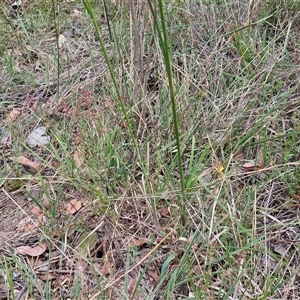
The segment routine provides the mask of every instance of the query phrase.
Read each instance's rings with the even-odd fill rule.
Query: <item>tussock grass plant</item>
[[[61,299],[299,299],[299,267],[298,246],[300,229],[298,220],[299,178],[299,8],[294,1],[175,1],[51,1],[47,3],[36,0],[13,9],[7,4],[1,3],[0,33],[1,73],[0,83],[1,161],[0,169],[1,199],[0,294],[7,298]],[[49,142],[35,147],[28,146],[27,138],[34,128],[45,127]],[[21,254],[19,246],[37,247],[44,244],[46,251],[36,256]],[[21,155],[38,164],[35,168],[19,161]]]

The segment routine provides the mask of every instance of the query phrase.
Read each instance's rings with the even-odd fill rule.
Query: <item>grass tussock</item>
[[[0,226],[0,299],[13,299],[185,299],[296,299],[300,298],[299,285],[299,174],[300,92],[299,79],[300,8],[296,1],[158,1],[36,1],[23,1],[21,5],[4,2],[0,4],[0,121],[1,125],[0,154]]]

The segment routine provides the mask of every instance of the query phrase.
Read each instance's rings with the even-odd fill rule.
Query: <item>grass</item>
[[[7,4],[1,3],[0,34],[1,67],[0,88],[1,156],[0,176],[1,196],[0,297],[10,299],[150,299],[299,299],[299,266],[298,247],[300,227],[298,218],[299,198],[299,105],[299,6],[293,1],[238,1],[233,4],[226,1],[161,1],[154,2],[114,1],[35,1],[24,3],[15,11]],[[26,142],[29,134],[38,127],[45,127],[50,143],[30,148]],[[31,252],[46,246],[42,254],[22,254],[22,246],[30,246]],[[35,169],[19,157],[25,157],[39,165]]]

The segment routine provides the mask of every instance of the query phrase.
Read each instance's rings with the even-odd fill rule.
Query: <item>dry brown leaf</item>
[[[44,214],[43,213],[39,207],[40,206],[35,206],[31,209],[31,213],[37,216],[42,215],[40,214]]]
[[[157,285],[159,277],[158,274],[158,273],[155,269],[154,271],[148,270],[148,275],[154,280]]]
[[[42,212],[38,206],[34,206],[31,211],[32,213],[32,214],[36,215],[39,222],[37,223],[41,224],[45,223],[46,218],[43,212],[43,210]]]
[[[37,218],[39,222],[39,224],[45,224],[46,220],[46,218],[44,214],[42,214],[37,217]]]
[[[81,16],[81,12],[79,10],[75,9],[73,9],[74,15],[77,19],[78,18]]]
[[[40,61],[38,59],[35,61],[35,65],[34,70],[37,71],[39,69],[40,65]]]
[[[147,239],[133,239],[129,244],[129,246],[136,246],[138,247],[143,245],[149,242],[151,240]]]
[[[170,210],[168,206],[164,207],[161,211],[161,215],[165,217],[168,217],[170,214]]]
[[[105,264],[104,265],[100,270],[99,270],[101,274],[105,275],[109,275],[111,273],[111,269],[109,265]]]
[[[35,223],[29,223],[25,224],[21,230],[25,232],[29,232],[34,230],[34,229],[38,227],[39,226]]]
[[[28,166],[36,170],[39,170],[41,166],[41,164],[37,162],[32,161],[27,158],[24,156],[20,156],[16,158],[12,157],[11,159],[13,160],[17,159],[17,162],[23,165]]]
[[[82,151],[75,151],[73,158],[74,158],[75,165],[79,168],[83,165],[84,161],[83,155]]]
[[[53,280],[58,278],[60,277],[55,274],[56,273],[51,272],[49,273],[47,273],[40,276],[40,278],[42,281],[46,281]]]
[[[45,244],[42,244],[35,247],[25,246],[23,246],[17,247],[17,251],[22,255],[28,255],[34,257],[36,257],[44,253],[46,249],[47,248]]]
[[[79,200],[75,199],[73,199],[69,201],[70,202],[66,204],[66,209],[69,214],[74,214],[80,210],[82,206],[82,204]]]
[[[14,122],[18,117],[21,113],[18,109],[14,108],[9,114],[8,119],[9,122]]]
[[[128,290],[128,292],[131,296],[132,295],[135,289],[136,283],[137,282],[135,278],[131,277],[130,278]]]
[[[43,206],[46,210],[50,210],[51,209],[51,205],[47,195],[45,194],[43,194],[42,201]]]
[[[246,163],[242,166],[244,170],[245,169],[247,171],[253,171],[260,170],[264,169],[264,166],[262,165],[257,164],[257,165],[251,162],[247,162],[249,163]]]
[[[238,160],[244,160],[246,157],[246,155],[244,151],[241,150],[239,151],[236,153],[235,152],[234,158]]]

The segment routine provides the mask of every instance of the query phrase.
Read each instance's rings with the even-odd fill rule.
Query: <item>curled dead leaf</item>
[[[38,227],[39,226],[35,223],[26,223],[20,230],[20,231],[25,232],[30,232],[34,230],[36,230],[34,229]]]
[[[28,166],[36,170],[39,170],[41,166],[41,164],[37,162],[32,161],[24,156],[20,156],[16,158],[14,157],[10,158],[13,160],[15,160],[16,159],[18,163],[19,163],[23,165]]]
[[[79,200],[75,199],[73,199],[69,201],[70,202],[66,204],[66,211],[70,214],[74,214],[80,210],[82,206],[82,204]]]
[[[151,271],[152,270],[148,270],[148,275],[154,280],[157,285],[159,278],[159,276],[157,270]]]
[[[79,10],[75,9],[73,9],[74,15],[77,19],[78,18],[81,16],[81,12]]]
[[[151,240],[147,239],[133,239],[129,244],[129,246],[135,246],[139,247],[149,242]]]
[[[260,170],[264,169],[264,166],[263,165],[255,164],[251,162],[247,162],[249,163],[245,163],[242,167],[244,170],[249,171],[253,171]]]
[[[128,292],[131,296],[132,295],[135,289],[137,281],[136,278],[132,277],[130,277],[130,279],[128,288]]]
[[[100,270],[99,270],[101,274],[105,275],[109,275],[111,272],[111,267],[109,265],[105,264],[104,265]]]
[[[47,273],[40,276],[40,278],[42,281],[46,281],[53,280],[58,278],[60,277],[55,274],[56,273],[51,272],[49,273]]]
[[[161,215],[165,217],[168,217],[170,214],[170,210],[168,206],[164,207],[161,211]]]
[[[43,213],[39,206],[35,206],[31,209],[31,213],[37,216],[42,215],[40,214],[44,214]]]
[[[234,158],[238,160],[244,160],[246,157],[246,155],[244,151],[241,150],[239,151],[234,154]]]
[[[9,122],[13,122],[18,118],[21,113],[19,110],[14,108],[9,114],[8,119]]]
[[[44,253],[46,249],[47,248],[45,244],[42,244],[35,247],[25,246],[16,247],[18,248],[16,250],[22,255],[28,255],[34,257],[36,257]]]
[[[34,213],[35,217],[36,215],[39,222],[37,223],[41,224],[45,223],[46,219],[46,218],[43,211],[37,206],[34,206],[31,211],[33,215]]]
[[[51,209],[51,205],[47,195],[45,194],[43,194],[42,200],[42,204],[45,209],[49,211]]]
[[[84,162],[83,151],[77,150],[79,151],[75,151],[73,158],[74,158],[74,161],[77,167],[80,168],[83,164]]]

